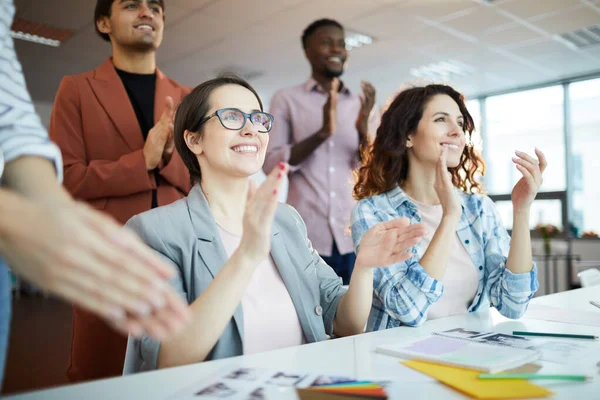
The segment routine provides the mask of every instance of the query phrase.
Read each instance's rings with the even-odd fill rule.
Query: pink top
[[[455,234],[452,242],[445,274],[441,281],[444,285],[444,292],[437,302],[429,308],[427,316],[428,320],[459,314],[466,314],[476,294],[479,282],[479,276],[475,266],[459,237]],[[427,235],[422,238],[421,244],[423,253],[427,250],[435,232],[441,222],[443,211],[441,205],[429,205],[410,199],[418,208],[423,223],[427,230]]]
[[[341,255],[355,252],[349,229],[351,212],[357,202],[351,197],[355,180],[351,172],[359,166],[359,136],[355,125],[361,106],[359,96],[343,86],[338,96],[336,132],[300,164],[290,168],[289,178],[288,203],[297,209],[306,225],[309,239],[319,254],[325,256],[331,256],[334,239]],[[322,127],[323,117],[323,107],[329,95],[313,78],[302,84],[277,91],[272,98],[270,105],[270,112],[275,118],[273,128],[269,137],[269,144],[263,170],[268,174],[280,161],[288,162],[292,146],[311,136]],[[369,123],[369,134],[374,137],[380,121],[379,111],[375,105]]]
[[[305,343],[304,336],[299,319],[291,298],[283,281],[270,255],[256,269],[242,298],[241,302],[243,313],[244,329],[243,346],[244,354],[250,354],[287,347],[299,345]],[[240,244],[241,237],[225,230],[217,224],[218,230],[227,255],[230,257]]]

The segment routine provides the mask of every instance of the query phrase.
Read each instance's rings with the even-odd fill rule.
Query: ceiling
[[[556,38],[558,34],[589,26],[600,24],[600,0],[250,0],[166,0],[167,21],[164,41],[158,52],[158,66],[168,75],[184,84],[193,86],[227,68],[253,77],[251,81],[267,103],[276,89],[303,82],[310,75],[310,68],[304,56],[300,42],[301,31],[313,20],[325,17],[337,19],[348,29],[373,36],[374,44],[351,51],[344,80],[352,89],[358,89],[361,78],[369,80],[378,88],[378,101],[380,105],[404,84],[417,81],[409,69],[442,61],[455,60],[468,66],[473,73],[450,82],[470,97],[600,71],[600,46],[574,50]],[[15,0],[18,17],[76,31],[59,49],[17,40],[16,46],[35,102],[52,102],[62,76],[93,69],[110,55],[110,46],[96,36],[92,22],[95,0]]]

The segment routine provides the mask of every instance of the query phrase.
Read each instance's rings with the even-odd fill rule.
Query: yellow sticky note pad
[[[524,380],[480,380],[476,377],[483,372],[472,370],[459,368],[413,360],[409,361],[402,361],[401,363],[413,369],[430,376],[443,383],[476,399],[505,399],[528,398],[539,398],[551,396],[553,392]]]

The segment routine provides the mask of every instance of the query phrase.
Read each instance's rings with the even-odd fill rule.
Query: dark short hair
[[[302,38],[302,42],[303,48],[307,48],[308,39],[315,31],[322,27],[329,26],[336,27],[344,31],[344,27],[338,22],[334,20],[325,18],[324,19],[320,19],[313,22],[303,31]]]
[[[409,169],[409,164],[407,150],[407,143],[409,136],[415,133],[426,106],[435,95],[447,95],[455,101],[464,119],[463,130],[469,142],[475,127],[473,119],[467,109],[464,96],[450,86],[437,84],[431,84],[423,87],[414,87],[400,92],[382,116],[380,125],[377,131],[375,140],[371,146],[363,149],[363,166],[355,173],[357,180],[353,193],[356,200],[360,200],[383,193],[406,181]],[[462,153],[458,167],[450,169],[453,185],[468,193],[483,193],[484,189],[483,185],[478,181],[477,176],[485,174],[485,164],[481,156],[475,149],[472,143],[468,143]]]
[[[206,116],[211,106],[209,102],[210,95],[218,88],[230,84],[242,86],[252,92],[258,100],[261,111],[263,110],[263,104],[258,94],[252,86],[242,78],[234,75],[227,74],[207,81],[199,85],[195,88],[187,95],[183,99],[177,108],[174,124],[174,138],[175,146],[189,172],[192,184],[197,183],[201,181],[201,170],[196,156],[187,146],[184,136],[185,130],[202,135],[201,123]]]
[[[97,22],[100,18],[105,17],[109,17],[110,19],[111,13],[111,7],[115,0],[97,0],[95,9],[94,14],[94,26],[97,33],[100,37],[106,41],[110,42],[110,38],[108,34],[100,32],[97,26]],[[164,12],[165,8],[164,0],[158,0]]]

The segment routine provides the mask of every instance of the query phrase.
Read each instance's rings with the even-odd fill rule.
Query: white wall
[[[34,105],[37,112],[40,116],[42,122],[44,126],[48,129],[52,107],[53,104],[50,102],[35,102],[34,100]]]

